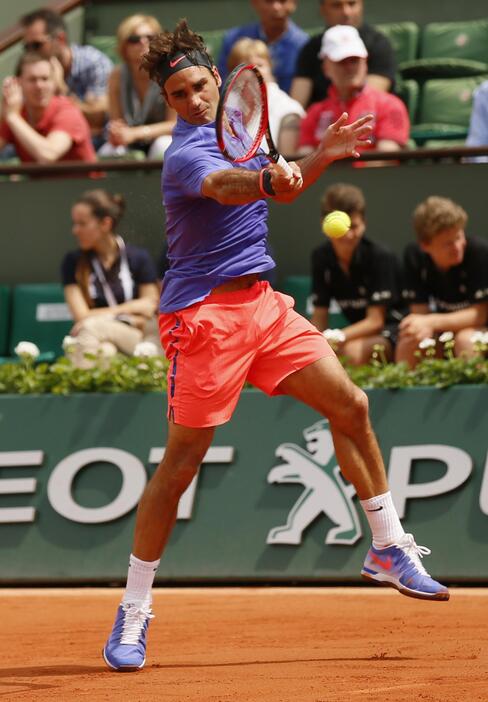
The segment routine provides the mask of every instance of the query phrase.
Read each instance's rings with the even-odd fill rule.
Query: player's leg
[[[363,576],[375,582],[393,586],[406,595],[427,599],[445,600],[449,598],[448,590],[430,577],[422,566],[420,558],[430,551],[416,545],[412,535],[404,533],[389,491],[381,453],[369,420],[367,395],[352,383],[337,359],[329,355],[287,376],[277,387],[278,392],[290,395],[310,406],[329,419],[337,459],[341,469],[347,479],[354,484],[373,534],[373,544],[367,555],[362,572]]]
[[[169,433],[164,457],[148,483],[138,506],[133,548],[130,558],[127,585],[117,613],[113,629],[103,651],[104,660],[112,669],[122,671],[136,670],[144,666],[147,628],[152,617],[151,604],[151,590],[161,555],[175,523],[179,499],[196,474],[213,438],[214,428],[189,428],[169,422]]]

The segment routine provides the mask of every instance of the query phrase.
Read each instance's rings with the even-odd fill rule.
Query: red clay
[[[252,588],[248,589],[172,589],[156,591],[154,605],[156,617],[150,625],[147,666],[142,672],[122,674],[108,671],[101,658],[101,648],[110,629],[120,595],[120,590],[0,590],[2,607],[0,687],[0,702],[20,701],[93,702],[121,700],[131,702],[353,702],[369,698],[389,702],[488,702],[488,590],[454,590],[449,603],[415,601],[388,590],[322,588],[298,589]]]

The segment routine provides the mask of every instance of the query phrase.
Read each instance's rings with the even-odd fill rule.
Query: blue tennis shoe
[[[367,554],[361,574],[363,578],[377,584],[396,588],[402,594],[416,598],[432,600],[448,600],[450,595],[447,588],[435,580],[427,573],[420,560],[423,556],[431,553],[430,549],[417,545],[412,534],[405,534],[398,543],[385,548],[376,548],[372,545]]]
[[[150,607],[141,607],[128,603],[123,603],[119,606],[111,634],[103,650],[104,660],[111,669],[121,672],[130,672],[143,668],[146,658],[146,638],[149,621],[154,617]]]

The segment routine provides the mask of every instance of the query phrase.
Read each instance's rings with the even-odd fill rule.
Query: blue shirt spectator
[[[71,70],[65,79],[70,91],[76,95],[80,100],[84,100],[88,94],[97,97],[104,96],[107,92],[107,85],[108,79],[113,67],[112,61],[104,54],[94,47],[88,45],[82,46],[75,44],[71,44],[72,59]]]
[[[228,30],[224,36],[218,67],[223,79],[228,75],[227,62],[229,53],[234,43],[245,36],[254,39],[260,39],[267,44],[272,59],[272,71],[280,88],[289,93],[298,55],[301,49],[309,39],[309,35],[288,18],[296,8],[296,0],[284,0],[280,3],[268,3],[264,0],[254,0],[253,5],[261,21]]]

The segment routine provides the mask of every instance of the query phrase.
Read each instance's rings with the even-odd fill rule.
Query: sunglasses
[[[42,41],[36,41],[28,42],[24,44],[24,50],[27,51],[37,51],[41,49],[48,40],[44,40]]]
[[[127,37],[126,41],[130,44],[134,44],[134,45],[139,43],[144,39],[148,39],[146,40],[150,41],[153,39],[155,35],[153,34],[143,34],[139,35],[135,34],[132,34]]]

